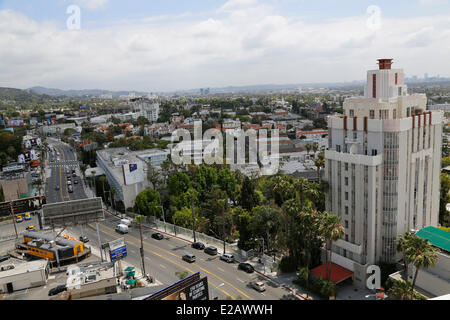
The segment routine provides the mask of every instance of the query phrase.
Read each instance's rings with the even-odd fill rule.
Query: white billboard
[[[130,185],[142,182],[144,181],[144,166],[143,162],[134,162],[136,163],[131,163],[125,164],[121,167],[123,168],[124,180],[125,185]]]

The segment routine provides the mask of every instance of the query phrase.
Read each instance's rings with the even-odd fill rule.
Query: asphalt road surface
[[[48,153],[46,171],[50,173],[50,177],[47,177],[46,186],[46,191],[47,203],[54,203],[88,198],[87,197],[82,186],[83,182],[84,184],[78,162],[76,158],[76,151],[71,148],[70,146],[55,139],[48,138],[48,141],[51,148],[56,151]],[[76,169],[76,177],[72,177],[73,194],[69,192],[67,176],[72,176],[72,169]],[[78,180],[78,184],[74,184],[74,180]]]
[[[221,299],[266,300],[291,299],[298,299],[287,290],[275,283],[256,273],[249,274],[237,269],[238,263],[227,263],[219,259],[219,255],[211,256],[200,250],[193,249],[189,243],[180,239],[168,236],[161,240],[152,239],[151,235],[156,232],[151,229],[143,228],[145,272],[150,274],[165,285],[169,285],[179,280],[175,272],[187,271],[189,275],[199,271],[202,277],[207,275],[210,292],[210,298],[217,297]],[[138,227],[130,227],[128,234],[122,235],[115,232],[114,228],[117,224],[119,219],[106,213],[106,220],[99,223],[99,229],[102,244],[124,236],[127,246],[128,254],[125,261],[137,267],[137,272],[141,273],[140,240]],[[86,235],[90,240],[89,244],[98,247],[98,240],[95,223],[88,226],[68,228],[71,232],[77,235]],[[266,291],[261,293],[250,287],[249,282],[253,280],[262,281],[266,287]],[[196,257],[196,262],[192,263],[185,262],[180,258],[186,253],[193,253]]]

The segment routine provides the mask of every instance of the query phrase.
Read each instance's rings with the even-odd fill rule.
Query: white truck
[[[128,233],[128,226],[124,224],[120,224],[115,227],[115,231],[123,234]]]

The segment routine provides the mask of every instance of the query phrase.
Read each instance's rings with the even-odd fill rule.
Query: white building
[[[135,152],[131,152],[126,148],[109,148],[97,151],[97,164],[104,172],[110,186],[114,188],[115,192],[114,197],[116,201],[122,200],[126,208],[134,206],[134,200],[139,193],[149,187],[145,172],[146,170],[146,163],[137,157]]]
[[[0,264],[0,292],[9,293],[16,291],[45,285],[47,282],[49,270],[48,269],[48,259],[40,259],[35,261],[25,262],[14,258],[10,258]]]
[[[157,122],[159,115],[159,109],[160,105],[154,100],[152,100],[144,98],[139,98],[134,100],[135,105],[135,109],[139,109],[140,116],[142,116],[146,118],[151,122]]]
[[[379,70],[368,70],[364,97],[354,97],[346,99],[344,103],[344,116],[328,116],[329,140],[329,148],[325,152],[325,178],[330,186],[326,201],[326,210],[341,217],[341,222],[345,228],[345,235],[333,245],[332,261],[354,272],[355,285],[365,286],[367,266],[383,262],[395,263],[400,259],[395,250],[395,243],[397,236],[412,229],[419,229],[429,226],[437,226],[438,222],[439,207],[442,125],[442,113],[438,111],[426,111],[426,96],[422,94],[408,95],[402,69],[391,69],[392,59],[379,59]]]

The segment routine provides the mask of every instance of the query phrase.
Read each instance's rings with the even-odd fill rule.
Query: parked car
[[[73,186],[72,185],[68,185],[68,191],[69,193],[73,193]]]
[[[23,217],[21,216],[17,216],[16,219],[16,223],[18,223],[23,222]]]
[[[50,290],[49,289],[48,296],[51,296],[59,294],[60,292],[67,291],[67,289],[66,285],[58,285],[58,286]]]
[[[60,190],[60,186],[58,185],[56,185],[55,188],[56,191]]]
[[[162,240],[164,238],[162,234],[160,233],[153,233],[151,237],[158,240]]]
[[[26,230],[29,231],[35,231],[35,227],[32,225],[28,226],[27,226]]]
[[[234,262],[234,256],[231,254],[225,253],[220,256],[220,260],[223,260],[227,262],[227,263],[231,263]]]
[[[196,242],[192,244],[191,247],[198,250],[202,250],[206,247],[205,246],[202,242]]]
[[[266,290],[264,283],[260,281],[252,281],[248,284],[250,284],[250,286],[259,292],[262,292]]]
[[[195,255],[194,255],[190,253],[183,255],[182,258],[183,260],[188,262],[191,263],[195,262],[196,260],[196,259]]]
[[[74,179],[74,184],[78,184],[78,180]]]
[[[85,243],[89,242],[89,238],[86,236],[80,236],[79,239],[81,242]]]
[[[253,273],[254,271],[254,270],[253,266],[247,263],[241,263],[238,265],[238,269],[242,270],[248,273]]]
[[[217,248],[212,246],[210,246],[204,249],[205,254],[206,253],[212,255],[217,255],[218,251],[217,253]]]

